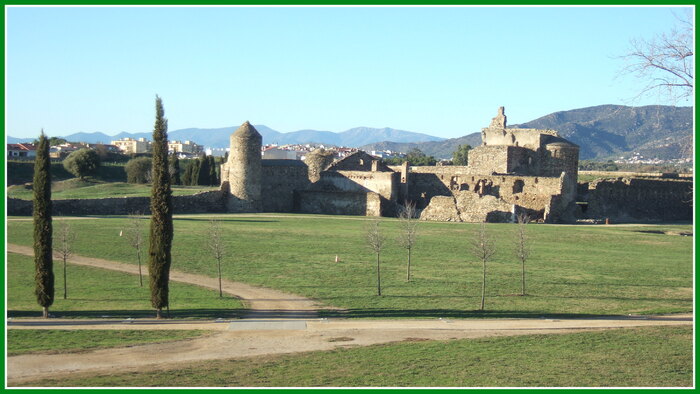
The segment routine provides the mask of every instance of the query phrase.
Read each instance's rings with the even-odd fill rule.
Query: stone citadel
[[[260,153],[262,138],[252,125],[246,122],[230,136],[231,145],[228,160],[221,168],[222,190],[226,195],[226,212],[291,212],[377,216],[395,216],[399,207],[407,202],[415,203],[423,220],[478,222],[511,222],[518,213],[527,213],[531,219],[549,223],[570,222],[587,217],[585,212],[613,216],[613,208],[633,220],[638,213],[654,219],[674,220],[691,218],[692,207],[681,198],[688,182],[655,184],[650,180],[646,187],[668,189],[662,193],[652,193],[643,200],[636,199],[637,206],[652,205],[656,211],[646,209],[636,212],[625,204],[632,184],[624,179],[614,184],[577,185],[579,147],[561,137],[553,130],[507,128],[507,119],[502,106],[489,126],[482,130],[482,145],[469,151],[469,166],[435,166],[411,167],[408,163],[391,167],[361,151],[334,162],[332,155],[322,150],[311,152],[304,162],[295,160],[261,160]],[[659,205],[669,205],[667,215]]]
[[[507,128],[507,121],[503,108],[499,108],[498,114],[482,132],[482,145],[469,151],[469,166],[461,166],[388,166],[363,151],[356,152],[336,161],[332,152],[319,150],[310,153],[305,160],[261,160],[262,137],[247,121],[232,134],[229,158],[221,167],[222,182],[220,190],[173,197],[174,213],[291,212],[375,216],[396,216],[399,208],[407,202],[414,203],[424,220],[475,222],[511,222],[519,213],[525,213],[533,220],[550,223],[572,222],[580,220],[632,222],[692,220],[692,179],[652,177],[636,175],[577,183],[579,147],[561,137],[553,130]],[[53,200],[53,210],[56,215],[113,215],[149,212],[149,197],[114,197],[116,198]],[[32,201],[7,198],[7,215],[32,215]]]

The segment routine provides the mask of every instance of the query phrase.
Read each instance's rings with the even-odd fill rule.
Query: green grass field
[[[150,343],[162,343],[198,337],[208,333],[201,330],[167,330],[163,331],[129,330],[77,330],[11,329],[7,331],[7,356],[38,353],[44,354],[76,352],[105,348],[120,347]]]
[[[145,184],[133,184],[121,182],[105,182],[90,178],[83,180],[77,178],[74,178],[62,181],[56,181],[52,183],[52,199],[58,200],[65,199],[77,199],[119,197],[149,197],[151,194],[151,185]],[[173,195],[190,195],[205,191],[217,190],[219,187],[199,186],[184,186],[174,185],[172,188]],[[28,200],[33,198],[33,191],[23,185],[15,185],[7,188],[7,197]]]
[[[510,317],[672,313],[692,311],[692,236],[666,235],[664,231],[693,232],[690,225],[643,226],[565,225],[528,225],[528,231],[533,243],[531,256],[528,262],[528,297],[517,296],[520,290],[520,267],[513,255],[515,225],[488,223],[487,227],[499,250],[488,265],[486,313],[477,312],[481,287],[481,265],[468,251],[476,224],[420,222],[419,239],[413,254],[413,281],[405,282],[405,250],[396,245],[398,222],[393,219],[382,219],[381,226],[389,239],[382,255],[382,297],[377,297],[374,257],[364,243],[365,217],[260,214],[256,215],[220,215],[227,253],[223,266],[223,276],[227,279],[271,287],[314,298],[328,306],[346,308],[346,313],[326,311],[324,315],[360,318]],[[76,219],[70,223],[77,233],[76,254],[131,263],[135,263],[134,253],[119,234],[128,224],[126,217]],[[216,277],[216,264],[206,249],[210,215],[186,215],[177,217],[174,223],[173,269]],[[7,228],[8,242],[31,246],[31,221],[10,221]],[[24,291],[31,293],[30,275]],[[10,288],[9,297],[21,288]],[[205,301],[200,307],[211,307]]]
[[[68,299],[63,299],[63,279],[62,262],[54,260],[55,284],[55,300],[49,311],[57,317],[70,318],[125,318],[154,317],[155,313],[150,304],[147,270],[144,266],[144,287],[139,286],[138,276],[94,268],[68,265],[67,269],[68,289]],[[219,298],[218,291],[207,290],[196,286],[170,282],[170,300],[171,316],[175,318],[231,318],[239,315],[243,307],[240,300],[230,297]],[[8,252],[7,263],[7,316],[12,318],[33,317],[41,317],[41,309],[38,305],[34,293],[34,263],[33,258]]]
[[[107,374],[82,374],[62,379],[49,379],[25,384],[29,386],[124,386],[128,387],[159,386],[193,387],[208,386],[239,386],[297,387],[310,386],[348,387],[386,386],[391,387],[610,387],[692,387],[693,368],[692,327],[652,327],[552,335],[535,335],[450,341],[411,342],[290,355],[192,363],[168,370]]]

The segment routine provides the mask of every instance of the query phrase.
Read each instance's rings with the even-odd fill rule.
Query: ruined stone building
[[[532,219],[544,222],[571,222],[581,218],[611,217],[626,220],[688,220],[692,218],[692,208],[689,195],[691,180],[625,179],[577,184],[579,147],[563,138],[554,130],[508,128],[506,115],[502,106],[489,126],[482,130],[482,145],[469,151],[469,166],[459,166],[386,166],[380,160],[361,151],[355,152],[339,160],[334,160],[332,153],[320,149],[310,153],[304,162],[296,160],[261,160],[262,137],[248,121],[232,134],[230,156],[222,168],[222,188],[227,212],[287,212],[379,216],[395,216],[399,207],[407,202],[414,202],[424,220],[478,222],[512,222],[518,213],[525,213]]]
[[[401,203],[412,202],[423,212],[421,218],[428,220],[471,221],[511,221],[514,213],[525,212],[533,217],[549,222],[572,220],[574,215],[579,147],[559,137],[554,130],[506,129],[506,116],[500,107],[498,116],[482,132],[483,145],[470,151],[470,166],[409,167],[407,163],[399,167],[390,167],[364,152],[359,151],[335,162],[327,152],[319,150],[309,154],[305,162],[290,160],[260,160],[262,138],[248,121],[232,134],[229,160],[222,167],[222,189],[229,192],[227,208],[228,212],[248,212],[269,211],[380,216],[393,216]]]

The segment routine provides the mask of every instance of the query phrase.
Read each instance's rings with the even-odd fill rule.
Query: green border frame
[[[627,0],[607,1],[595,0],[583,1],[579,0],[563,5],[561,0],[509,1],[490,2],[462,0],[439,0],[435,3],[414,0],[352,1],[305,0],[297,1],[250,0],[244,1],[220,0],[206,0],[201,3],[197,3],[191,0],[155,0],[143,1],[125,0],[119,1],[91,0],[73,0],[59,3],[47,0],[30,1],[10,0],[2,0],[3,11],[9,6],[88,6],[92,5],[151,6],[183,5],[200,6],[234,5],[251,6],[317,5],[322,6],[385,6],[420,5],[428,7],[433,6],[594,6],[680,6],[689,5],[693,6],[695,15],[697,0],[675,0],[670,4],[660,1],[635,1]],[[347,388],[327,389],[295,388],[287,389],[221,388],[238,392],[253,393],[262,390],[269,392],[311,391],[315,393],[333,393],[350,390],[361,390],[365,392],[377,392],[396,391],[416,393],[429,391],[436,392],[444,390],[455,391],[496,390],[503,392],[526,390],[546,390],[541,388],[492,389],[488,388],[427,388],[423,389],[409,388]],[[81,390],[83,392],[98,392],[102,391],[119,392],[136,392],[155,390],[175,391],[179,393],[200,393],[200,389],[185,388],[181,389],[161,388],[143,389],[118,388],[114,389],[106,388],[102,389],[92,388]],[[51,390],[68,390],[64,388],[48,389],[7,389],[5,382],[5,356],[1,362],[3,382],[2,388],[9,391],[36,392],[45,392]],[[1,23],[1,32],[3,53],[2,74],[5,77],[5,29],[6,14],[4,11]],[[557,389],[546,389],[550,392],[580,393],[591,389]],[[3,142],[6,138],[4,104],[1,117]],[[697,389],[699,381],[696,356],[694,362],[695,371],[694,384]],[[694,266],[697,273],[698,263],[695,252],[698,248],[698,239],[695,237]],[[0,175],[4,186],[6,170],[4,154],[1,160],[4,170]],[[4,213],[6,207],[5,188],[3,186],[1,206]],[[694,215],[693,224],[695,225],[697,217],[697,196],[694,196]],[[2,101],[5,105],[5,78],[3,78],[1,83],[3,92]],[[694,166],[700,156],[696,148],[694,156]],[[596,391],[610,392],[622,389],[596,389]],[[5,291],[0,294],[3,305],[5,305]],[[5,340],[0,346],[4,356]],[[697,343],[694,342],[694,356],[697,352]],[[6,225],[0,231],[4,238]],[[694,329],[697,333],[698,324],[696,319]],[[4,283],[5,269],[1,275]],[[5,247],[3,243],[2,251],[5,256]],[[697,108],[695,108],[695,119],[697,119]],[[693,132],[697,138],[697,131]],[[695,186],[695,176],[693,180]]]

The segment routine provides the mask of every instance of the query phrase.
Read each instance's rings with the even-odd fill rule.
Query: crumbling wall
[[[321,214],[342,215],[377,216],[381,216],[381,197],[376,193],[325,191],[316,191],[308,190],[298,192],[299,204],[299,211],[305,213]]]
[[[368,172],[372,171],[389,172],[393,172],[390,168],[376,158],[362,151],[357,151],[344,158],[333,163],[328,169],[330,171],[363,171]]]
[[[609,218],[616,221],[665,221],[692,220],[693,214],[692,202],[693,198],[692,180],[678,179],[624,178],[616,179],[601,179],[589,183],[588,189],[582,199],[588,203],[585,211],[582,215],[586,218],[597,219]]]
[[[570,185],[571,181],[567,176],[553,177],[546,177],[511,175],[488,175],[473,173],[469,167],[434,166],[436,167],[413,167],[409,179],[409,196],[420,209],[429,209],[435,200],[440,205],[446,205],[442,198],[436,200],[436,196],[444,196],[456,199],[461,195],[465,196],[469,193],[480,198],[467,201],[456,205],[461,213],[467,215],[469,211],[474,211],[474,219],[486,216],[483,210],[502,211],[506,205],[510,207],[505,212],[510,213],[514,204],[519,211],[527,212],[534,219],[541,219],[549,222],[572,221],[575,208],[575,186]],[[483,196],[492,196],[500,202],[494,201]],[[437,216],[452,216],[440,212]],[[502,204],[497,207],[493,204]]]
[[[433,198],[427,208],[422,211],[420,218],[422,220],[448,221],[461,222],[512,222],[513,218],[514,206],[497,197],[489,195],[479,195],[475,193],[465,192],[456,192],[454,197],[448,196],[437,196]]]
[[[262,173],[262,204],[262,208],[264,212],[292,212],[295,208],[295,190],[305,190],[310,183],[308,177],[308,171],[305,163],[297,160],[263,160]]]
[[[320,181],[312,185],[312,189],[317,190],[339,191],[346,192],[374,192],[380,195],[384,199],[392,201],[396,201],[398,194],[398,180],[399,174],[392,172],[341,171],[322,171]]]
[[[469,151],[469,168],[475,172],[485,174],[490,174],[494,172],[499,173],[509,173],[508,162],[509,148],[513,148],[508,146],[479,146]]]

